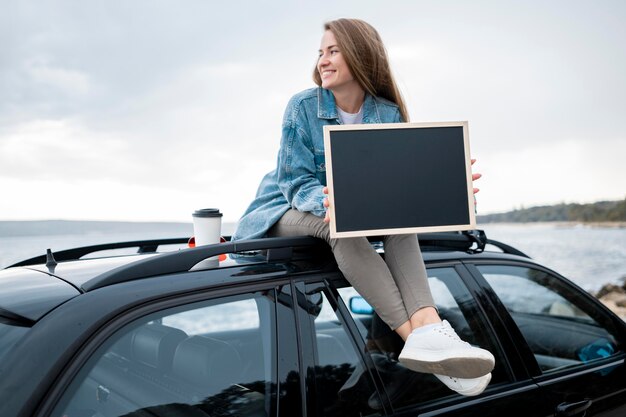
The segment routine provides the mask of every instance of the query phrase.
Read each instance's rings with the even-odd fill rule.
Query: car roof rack
[[[461,232],[426,233],[418,236],[421,249],[427,251],[461,250],[472,253],[478,253],[484,250],[485,244],[490,244],[497,247],[505,253],[526,257],[528,256],[515,248],[495,240],[489,239],[481,229]],[[78,260],[90,254],[110,250],[133,248],[137,247],[137,253],[141,254],[150,253],[156,253],[160,247],[167,245],[179,245],[188,243],[189,237],[157,239],[120,242],[92,245],[53,252],[54,259],[59,262]],[[18,262],[6,268],[45,264],[48,260],[48,255],[44,254]],[[382,245],[383,236],[371,236],[367,239],[374,244],[378,243]],[[225,241],[230,241],[230,236],[225,236]]]
[[[477,229],[465,231],[455,232],[418,234],[418,238],[422,251],[446,251],[451,249],[464,251],[472,254],[484,252],[485,246],[489,244],[499,249],[506,254],[511,254],[527,258],[531,258],[527,254],[509,245],[503,243],[499,241],[487,238],[486,233],[482,230]]]
[[[509,245],[503,243],[499,241],[490,239],[487,239],[486,243],[496,247],[501,250],[503,251],[503,253],[515,255],[531,259],[531,257],[525,253]]]
[[[294,248],[308,247],[306,248],[318,247],[327,251],[331,250],[323,240],[308,236],[299,236],[297,237],[281,237],[246,240],[201,246],[181,251],[164,253],[159,256],[148,258],[119,267],[99,275],[85,282],[81,287],[85,292],[110,285],[160,275],[186,272],[205,259],[223,254],[230,253],[260,251],[265,250],[268,262],[291,258]]]
[[[110,243],[86,246],[59,251],[53,253],[54,259],[58,262],[77,260],[85,256],[90,254],[107,250],[123,249],[137,247],[137,253],[153,253],[157,251],[160,246],[178,244],[186,244],[190,238],[172,238],[170,239],[158,239]],[[47,263],[47,254],[42,255],[27,259],[11,265],[8,267],[16,267],[41,264]]]
[[[201,261],[217,255],[229,253],[263,253],[268,261],[290,260],[295,250],[300,250],[318,247],[328,252],[329,248],[323,240],[308,236],[267,238],[232,242],[227,235],[225,243],[202,246],[181,251],[170,252],[119,267],[93,278],[83,284],[82,289],[87,291],[109,285],[157,275],[186,272]],[[483,230],[472,230],[459,232],[429,233],[417,235],[422,251],[443,251],[458,250],[470,253],[481,253],[487,244],[493,245],[506,253],[529,258],[529,256],[513,247],[494,240],[488,239]],[[173,238],[111,243],[94,245],[54,252],[54,259],[58,262],[78,260],[87,255],[102,251],[137,247],[137,253],[155,253],[160,246],[187,243],[189,238]],[[47,263],[48,255],[41,255],[13,264],[7,268]],[[383,241],[383,236],[371,236],[367,239],[376,246]]]
[[[469,230],[471,231],[453,232],[440,232],[419,234],[418,239],[422,251],[443,251],[458,250],[470,253],[479,253],[483,251],[487,241],[484,231],[480,230]]]
[[[291,259],[294,249],[306,248],[310,250],[316,247],[328,252],[329,248],[323,240],[308,236],[279,237],[237,241],[197,247],[182,251],[166,253],[117,268],[97,276],[81,285],[83,290],[88,291],[110,285],[160,275],[187,272],[200,262],[208,258],[228,253],[235,253],[265,251],[267,261],[275,261]],[[477,253],[482,252],[486,244],[491,244],[499,248],[504,252],[526,257],[526,255],[514,248],[496,241],[491,241],[487,239],[483,230],[446,233],[432,233],[419,235],[420,245],[425,249],[436,248],[436,250],[463,250],[470,253]],[[370,242],[380,241],[382,237],[369,237]]]

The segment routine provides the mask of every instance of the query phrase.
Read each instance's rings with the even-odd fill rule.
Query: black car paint
[[[51,411],[57,399],[89,356],[117,330],[134,319],[167,307],[235,293],[244,288],[248,291],[270,288],[291,298],[289,302],[277,303],[281,365],[278,370],[280,382],[285,384],[298,377],[300,397],[296,400],[279,399],[279,416],[293,415],[298,411],[303,415],[315,415],[315,408],[310,405],[315,392],[307,392],[307,380],[311,370],[306,369],[310,346],[301,328],[303,322],[298,316],[296,295],[299,283],[306,281],[325,282],[333,292],[332,282],[341,278],[333,263],[326,258],[305,259],[297,261],[243,263],[215,269],[167,275],[106,286],[81,294],[66,283],[44,271],[24,270],[16,273],[48,279],[53,288],[62,288],[63,297],[49,298],[45,307],[25,316],[38,321],[0,365],[0,392],[4,398],[0,405],[0,416],[45,416]],[[503,406],[509,415],[538,416],[556,415],[558,406],[563,411],[568,403],[583,409],[591,399],[588,415],[625,415],[626,403],[623,398],[626,387],[626,371],[623,354],[597,362],[593,365],[542,376],[531,352],[507,311],[474,265],[482,263],[508,263],[543,268],[536,263],[517,256],[487,253],[470,255],[460,252],[432,252],[424,256],[429,267],[453,266],[467,285],[498,339],[501,349],[506,352],[506,366],[513,382],[489,387],[483,396],[476,398],[443,398],[422,406],[393,411],[372,362],[364,355],[377,388],[381,393],[385,413],[397,416],[434,415],[474,415],[479,416],[502,415]],[[626,345],[626,326],[590,296],[588,301],[612,321],[622,347]],[[363,347],[348,311],[338,296],[333,301],[361,351]],[[588,385],[590,375],[594,386]]]

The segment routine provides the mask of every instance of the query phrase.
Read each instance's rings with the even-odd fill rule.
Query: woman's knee
[[[330,236],[329,225],[322,220],[324,219],[307,212],[301,212],[294,209],[289,209],[273,227],[271,231],[276,235],[307,235],[323,239],[329,242]]]

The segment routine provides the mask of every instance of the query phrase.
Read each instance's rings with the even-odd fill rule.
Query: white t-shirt
[[[337,107],[339,118],[342,124],[361,124],[363,120],[363,107],[362,105],[357,113],[349,113],[344,111],[338,107]]]

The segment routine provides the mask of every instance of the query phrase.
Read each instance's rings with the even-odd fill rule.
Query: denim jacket
[[[264,237],[269,229],[291,208],[304,212],[309,212],[322,218],[325,214],[323,188],[326,184],[326,176],[323,131],[323,126],[340,124],[334,97],[331,91],[319,87],[303,91],[292,97],[285,111],[282,127],[282,136],[277,161],[277,168],[263,178],[254,199],[240,220],[232,240],[250,239]],[[402,122],[398,106],[387,100],[366,94],[363,106],[363,123],[387,123]]]

